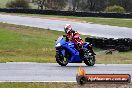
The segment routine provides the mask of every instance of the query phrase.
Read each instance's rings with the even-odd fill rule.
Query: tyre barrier
[[[94,47],[104,49],[105,50],[112,49],[119,50],[117,51],[122,52],[132,50],[132,39],[128,38],[117,38],[119,39],[110,38],[96,37],[89,37],[85,38],[85,41],[91,43],[89,44],[93,44]]]
[[[56,15],[67,16],[71,16],[86,17],[99,17],[114,18],[132,18],[132,13],[120,13],[108,12],[110,13],[104,12],[91,12],[93,11],[89,12],[91,11],[87,12],[80,12],[82,11],[78,12],[72,11],[67,11],[53,10],[46,10],[32,9],[22,9],[18,8],[20,9],[16,8],[0,8],[0,12],[13,13],[20,13],[35,14],[39,14],[52,15]]]

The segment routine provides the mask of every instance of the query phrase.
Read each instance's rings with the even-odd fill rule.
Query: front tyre
[[[68,59],[64,57],[62,53],[58,51],[57,51],[55,56],[56,60],[57,63],[62,66],[66,66],[68,63]]]
[[[94,66],[95,62],[95,56],[90,56],[89,59],[85,60],[84,61],[85,64],[89,66]]]
[[[95,62],[95,54],[94,56],[91,52],[87,51],[85,52],[84,53],[84,63],[89,66],[94,66]]]

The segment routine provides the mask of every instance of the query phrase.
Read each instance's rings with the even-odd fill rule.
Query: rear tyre
[[[67,65],[69,61],[68,58],[65,58],[62,53],[57,51],[55,56],[56,60],[57,63],[62,66],[66,66]]]

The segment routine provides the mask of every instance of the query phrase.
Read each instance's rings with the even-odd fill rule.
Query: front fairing
[[[58,38],[55,45],[56,49],[58,47],[61,47],[64,43],[65,45],[65,40],[63,36],[62,36]]]
[[[83,61],[80,59],[79,51],[76,49],[75,44],[76,43],[70,42],[66,42],[64,37],[59,37],[57,41],[56,40],[56,44],[55,47],[56,45],[60,44],[58,48],[58,46],[56,47],[56,51],[59,52],[60,52],[64,57],[67,52],[70,56],[69,58],[68,58],[70,63],[79,63]]]

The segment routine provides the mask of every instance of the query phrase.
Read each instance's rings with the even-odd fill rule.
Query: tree
[[[65,9],[66,5],[67,7],[69,3],[69,10],[76,11],[104,11],[106,7],[116,5],[118,5],[122,7],[128,12],[132,12],[132,0],[33,0],[36,5],[38,5],[38,9],[48,9],[57,10],[61,10]]]
[[[50,1],[46,0],[48,1],[47,6],[49,9],[60,10],[64,9],[66,5],[67,1],[68,0],[48,0]]]
[[[101,5],[104,4],[105,1],[103,0],[79,0],[77,7],[77,10],[84,11],[95,11],[99,10],[99,11],[105,8],[103,7],[105,6]]]
[[[89,9],[90,11],[94,11],[95,9],[95,4],[96,6],[95,1],[97,0],[87,0],[87,5],[88,3]]]
[[[73,10],[73,11],[77,11],[75,10],[80,11],[97,11],[104,10],[105,6],[102,5],[106,4],[104,2],[106,1],[102,0],[72,0]]]
[[[86,11],[90,9],[91,11],[95,5],[95,3],[93,3],[93,0],[72,0],[72,5],[73,9],[71,10],[75,11],[79,10],[82,11]]]
[[[132,11],[132,0],[120,0],[120,1],[119,5],[126,9],[127,13],[128,12]]]
[[[45,5],[46,7],[46,0],[33,0],[32,2],[36,5],[38,5],[38,9],[44,9],[44,6],[46,9]]]
[[[30,8],[29,3],[25,0],[14,0],[16,1],[11,1],[6,4],[6,7],[9,8],[21,8],[25,9]]]
[[[118,5],[122,7],[128,12],[132,12],[132,8],[131,10],[132,6],[132,0],[108,0],[108,2],[107,6]]]
[[[113,6],[109,6],[104,10],[107,12],[111,12],[124,13],[125,11],[125,9],[124,8],[120,6],[115,5]]]
[[[104,11],[104,10],[107,6],[107,0],[96,0],[95,5],[95,6],[94,10],[97,11]]]
[[[72,7],[73,7],[72,11],[76,11],[79,7],[79,4],[80,0],[72,0]]]
[[[38,10],[40,8],[41,9],[45,9],[43,8],[48,9],[52,9],[59,10],[63,9],[66,5],[67,0],[33,0],[33,3],[36,5],[38,5]]]

